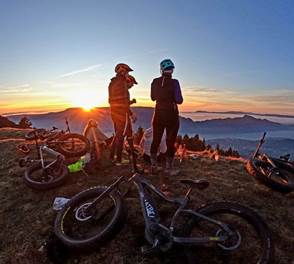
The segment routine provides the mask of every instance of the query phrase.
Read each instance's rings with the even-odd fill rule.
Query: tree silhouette
[[[20,121],[19,122],[18,127],[21,128],[25,128],[23,129],[27,128],[31,128],[32,124],[30,120],[26,117],[22,117]]]

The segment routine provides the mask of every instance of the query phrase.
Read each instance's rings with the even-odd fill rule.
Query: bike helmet
[[[130,75],[129,74],[126,78],[128,84],[132,85],[137,84],[138,84],[134,76]]]
[[[174,69],[175,67],[173,62],[169,59],[167,59],[163,60],[160,64],[160,68],[162,72],[168,70]]]
[[[116,65],[115,70],[116,73],[128,72],[133,71],[128,65],[123,63],[120,63]]]

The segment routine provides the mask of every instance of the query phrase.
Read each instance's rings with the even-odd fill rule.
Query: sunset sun
[[[85,111],[89,111],[95,107],[105,105],[107,102],[107,96],[106,92],[104,93],[100,93],[97,91],[77,91],[73,93],[72,92],[69,98],[70,104],[75,107],[80,107],[84,109]]]

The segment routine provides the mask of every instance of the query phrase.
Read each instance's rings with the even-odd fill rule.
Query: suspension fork
[[[91,214],[95,209],[97,205],[104,197],[106,195],[113,191],[117,186],[118,185],[122,182],[126,180],[125,177],[126,176],[121,176],[113,183],[107,187],[105,191],[98,196],[85,210],[85,212],[87,215],[91,215]]]

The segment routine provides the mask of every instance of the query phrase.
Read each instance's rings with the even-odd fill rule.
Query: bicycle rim
[[[95,189],[90,190],[83,192],[72,199],[70,204],[62,211],[56,221],[55,229],[57,235],[67,246],[77,248],[86,248],[104,241],[110,238],[117,224],[121,217],[122,211],[122,206],[117,204],[117,200],[111,195],[107,195],[98,203],[96,210],[90,214],[86,214],[85,210],[97,196]]]
[[[272,256],[272,245],[269,233],[259,216],[247,208],[224,203],[218,203],[199,210],[199,212],[216,220],[221,221],[227,224],[234,233],[225,242],[217,243],[212,247],[198,247],[197,249],[189,250],[187,252],[188,263],[195,263],[196,259],[200,262],[212,263],[241,264],[243,263],[262,264],[270,263]],[[198,218],[196,222],[195,219],[189,221],[186,231],[192,237],[207,236],[214,237],[221,234],[226,234],[219,227],[205,220]]]

